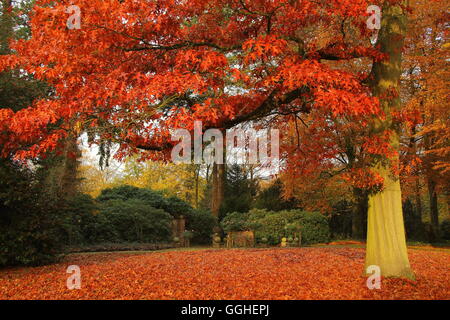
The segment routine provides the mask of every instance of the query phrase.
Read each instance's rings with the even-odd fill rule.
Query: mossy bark
[[[413,279],[414,275],[411,269],[408,258],[403,217],[400,184],[398,177],[392,176],[389,164],[379,162],[372,168],[386,180],[383,191],[369,196],[367,244],[365,270],[371,265],[380,266],[381,275],[387,277],[403,277]],[[399,93],[403,44],[406,33],[406,0],[399,4],[393,4],[387,1],[382,11],[383,15],[377,42],[382,52],[387,54],[389,58],[374,63],[372,71],[371,88],[374,95],[379,97],[381,106],[386,111],[387,119],[379,120],[375,126],[375,130],[396,129],[389,114],[396,109],[400,109],[401,103]],[[398,136],[395,132],[392,137],[391,143],[394,148],[399,149],[399,141]],[[390,159],[394,162],[399,159]]]

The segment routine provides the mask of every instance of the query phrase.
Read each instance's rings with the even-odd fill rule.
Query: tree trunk
[[[421,196],[420,178],[418,176],[415,183],[415,194],[417,211],[418,219],[421,223],[422,221],[422,216],[423,212]]]
[[[429,199],[430,203],[430,217],[432,237],[431,241],[435,241],[439,240],[440,236],[439,229],[439,218],[438,203],[438,199],[436,189],[436,183],[431,177],[427,177]]]
[[[427,154],[424,159],[425,169],[425,178],[427,183],[429,199],[430,207],[431,236],[430,242],[431,241],[433,242],[438,240],[440,236],[439,229],[439,214],[438,207],[437,186],[436,177],[439,173],[434,170],[433,167],[434,162],[437,160],[433,155]],[[425,152],[429,151],[434,142],[431,136],[427,134],[424,139]]]
[[[195,192],[195,208],[198,209],[199,207],[199,184],[201,165],[197,164],[196,164],[193,165],[194,170],[194,174]]]
[[[218,218],[220,212],[220,208],[222,204],[224,196],[224,190],[225,168],[225,164],[218,164],[214,163],[212,171],[212,196],[211,201],[212,199],[211,210],[213,215]]]
[[[213,165],[212,176],[212,200],[211,209],[212,213],[215,217],[219,218],[221,205],[222,205],[224,197],[225,170],[226,156],[224,147],[222,156],[223,161],[219,164],[215,163]],[[223,141],[226,141],[226,130],[222,130]]]
[[[81,156],[81,152],[78,146],[77,137],[75,136],[70,136],[66,141],[64,157],[63,161],[63,170],[61,179],[60,192],[60,197],[63,199],[67,199],[73,197],[77,193],[79,184],[79,180],[77,176],[77,172],[79,165],[79,159]]]
[[[218,191],[218,183],[217,164],[213,162],[212,167],[212,172],[211,174],[212,178],[211,205],[211,209],[213,216],[217,217],[219,216]]]
[[[450,216],[450,188],[447,188],[446,201],[447,199],[447,216]]]
[[[408,258],[403,217],[400,182],[398,177],[393,177],[390,168],[380,163],[372,168],[384,179],[384,187],[383,191],[369,196],[368,224],[365,272],[368,266],[375,265],[380,268],[382,277],[404,277],[414,279],[414,275],[411,269]],[[379,130],[388,129],[394,129],[390,115],[391,110],[400,108],[401,104],[399,93],[403,44],[406,31],[406,10],[401,7],[407,1],[402,1],[401,5],[387,2],[383,9],[383,16],[377,42],[382,52],[388,54],[388,58],[384,61],[374,62],[371,81],[371,88],[374,95],[379,97],[381,106],[387,112],[387,119],[378,121],[375,128]],[[394,132],[391,142],[392,146],[398,150],[399,146],[399,136]],[[398,161],[398,157],[390,160]]]
[[[356,202],[353,213],[352,220],[352,238],[357,239],[362,239],[366,236],[366,232],[365,228],[366,224],[368,205],[368,198],[367,193],[359,189],[355,189],[354,194]]]
[[[417,176],[415,180],[415,191],[414,189],[415,197],[415,201],[417,212],[417,218],[418,222],[422,223],[422,213],[423,209],[422,208],[421,191],[420,180],[420,173],[417,173]],[[417,155],[418,154],[417,147],[417,143],[415,137],[415,136],[417,132],[416,126],[413,126],[410,139],[410,155],[413,157]]]

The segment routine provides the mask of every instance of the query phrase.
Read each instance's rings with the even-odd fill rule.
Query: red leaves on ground
[[[450,295],[450,275],[448,271],[450,256],[447,252],[437,252],[421,250],[410,250],[410,259],[417,278],[416,282],[399,279],[383,279],[381,290],[369,290],[366,285],[366,278],[362,276],[364,261],[364,249],[327,247],[323,248],[230,250],[207,250],[176,252],[164,252],[137,254],[85,254],[68,256],[63,263],[37,268],[17,268],[0,271],[0,299],[448,299]],[[67,267],[74,264],[81,266],[82,288],[78,290],[68,290],[65,283],[70,274],[66,274]]]

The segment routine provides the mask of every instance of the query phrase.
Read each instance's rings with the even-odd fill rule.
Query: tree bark
[[[199,209],[199,184],[201,165],[199,164],[193,164],[194,182],[195,194],[195,198],[194,200],[196,209]]]
[[[415,194],[417,211],[418,219],[421,223],[422,221],[422,217],[423,211],[421,195],[420,178],[418,177],[416,178],[415,187]]]
[[[363,191],[359,189],[354,189],[354,194],[356,202],[353,213],[352,220],[352,238],[357,239],[362,239],[366,236],[366,232],[365,223],[367,218],[368,202],[368,194]]]
[[[221,157],[223,161],[220,163],[214,163],[212,173],[212,200],[211,209],[212,213],[215,217],[219,218],[220,213],[220,209],[222,205],[224,198],[225,169],[226,157],[225,152],[226,148],[224,148]],[[226,141],[226,130],[222,128],[222,133],[223,141]]]
[[[75,136],[70,136],[66,141],[64,157],[62,177],[61,178],[60,195],[62,199],[67,199],[73,197],[77,193],[79,184],[79,180],[77,176],[77,172],[79,165],[79,160],[81,156],[81,152],[78,146],[77,137]]]
[[[378,163],[372,167],[384,180],[384,190],[369,196],[367,243],[365,269],[366,274],[368,266],[375,265],[380,268],[382,277],[403,277],[415,279],[408,258],[402,208],[401,192],[399,178],[392,175],[389,165]],[[388,54],[388,59],[374,63],[372,71],[371,88],[374,95],[379,97],[381,106],[386,112],[387,118],[376,123],[375,130],[395,129],[389,114],[395,109],[399,109],[401,105],[399,94],[400,78],[402,71],[402,52],[403,44],[406,33],[406,12],[405,7],[407,1],[403,1],[399,4],[393,4],[387,1],[383,9],[383,14],[377,42],[382,52]],[[391,143],[394,148],[399,149],[399,142],[398,133],[393,133]],[[390,161],[398,161],[398,155],[396,159]]]
[[[214,163],[212,171],[212,199],[211,209],[212,213],[215,217],[219,218],[220,210],[224,197],[224,191],[225,169],[225,164],[218,164]]]
[[[440,174],[433,169],[433,165],[436,160],[433,155],[427,154],[424,159],[425,167],[425,177],[428,189],[429,202],[430,206],[431,237],[430,241],[436,241],[440,238],[439,225],[438,197],[437,194],[437,185],[436,176]],[[425,135],[424,140],[425,152],[429,151],[434,142],[430,135]]]
[[[421,195],[420,174],[418,172],[415,181],[415,191],[414,189],[415,197],[415,201],[417,212],[417,219],[421,224],[422,222],[422,216],[423,212]],[[418,153],[417,148],[417,143],[415,137],[417,131],[416,126],[413,126],[410,139],[410,155],[415,157]]]
[[[212,178],[211,207],[211,211],[213,215],[213,216],[217,217],[219,216],[218,195],[218,182],[217,165],[215,162],[212,166],[212,172],[211,174]]]
[[[440,236],[439,227],[439,220],[438,199],[436,189],[436,183],[431,177],[427,176],[428,192],[429,196],[430,208],[430,217],[432,237],[431,241],[435,241],[439,240]]]

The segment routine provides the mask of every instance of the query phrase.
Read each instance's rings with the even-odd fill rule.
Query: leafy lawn
[[[409,249],[409,255],[412,266],[416,273],[417,281],[397,279],[383,279],[381,290],[369,290],[366,286],[366,278],[362,276],[364,261],[364,249],[338,246],[283,249],[273,248],[266,249],[218,250],[209,249],[193,250],[172,250],[161,252],[139,253],[114,253],[74,254],[66,257],[64,261],[58,264],[34,268],[14,268],[0,270],[0,299],[450,299],[450,253],[446,250],[440,251]],[[82,288],[78,290],[67,290],[66,283],[68,276],[65,269],[70,265],[80,265],[82,277]]]

